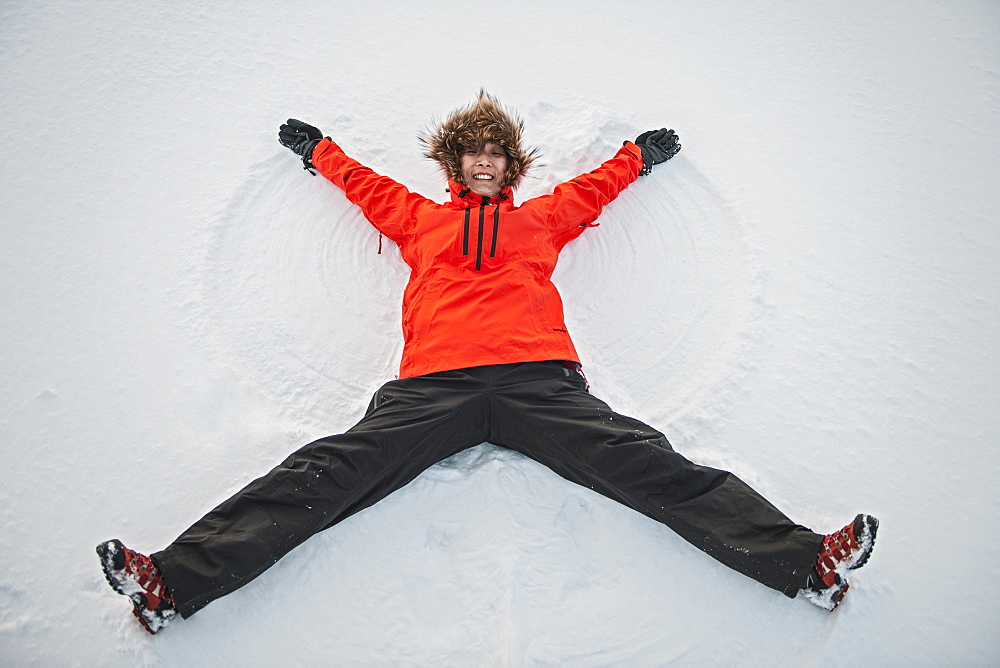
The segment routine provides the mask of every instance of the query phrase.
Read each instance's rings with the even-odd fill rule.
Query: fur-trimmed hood
[[[445,120],[424,132],[418,137],[425,147],[425,156],[437,162],[449,180],[467,186],[462,177],[460,157],[467,147],[478,148],[489,140],[505,148],[508,162],[502,186],[516,189],[532,165],[537,155],[537,149],[522,146],[523,121],[502,105],[499,100],[481,89],[478,99],[468,106],[454,110]]]

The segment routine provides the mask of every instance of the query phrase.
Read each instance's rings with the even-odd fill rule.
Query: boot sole
[[[860,523],[862,531],[860,536],[855,530],[855,536],[859,543],[863,548],[859,559],[847,567],[847,570],[855,570],[865,565],[868,561],[873,551],[879,523],[876,517],[860,514],[855,518],[855,527]]]
[[[105,576],[109,584],[116,592],[129,598],[133,605],[133,614],[144,629],[153,636],[170,620],[175,612],[171,610],[166,616],[161,612],[159,617],[147,608],[145,595],[140,592],[131,592],[127,591],[122,580],[115,573],[125,568],[125,546],[116,538],[97,545],[96,551],[100,559]]]
[[[130,596],[124,589],[122,583],[114,573],[123,569],[125,565],[125,558],[124,545],[116,539],[107,541],[98,545],[96,551],[100,559],[106,579],[111,587],[118,593],[123,595]]]

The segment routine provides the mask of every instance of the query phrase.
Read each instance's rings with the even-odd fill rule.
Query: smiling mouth
[[[494,176],[487,174],[483,173],[473,174],[473,179],[479,181],[490,181],[494,180]]]

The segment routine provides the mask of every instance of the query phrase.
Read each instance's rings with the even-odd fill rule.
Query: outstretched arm
[[[564,235],[563,243],[577,236],[597,219],[605,205],[613,200],[640,175],[648,174],[654,166],[672,158],[680,149],[676,134],[671,130],[662,129],[643,133],[633,142],[626,141],[616,155],[596,169],[557,186],[552,194],[531,200],[532,205],[546,208],[550,227]]]
[[[361,208],[366,218],[381,232],[397,243],[401,243],[404,237],[413,233],[414,216],[417,209],[428,204],[430,200],[410,191],[403,185],[388,177],[379,174],[346,155],[340,147],[316,128],[295,119],[291,119],[279,129],[279,141],[302,158],[305,169],[315,169],[344,191],[349,200]]]

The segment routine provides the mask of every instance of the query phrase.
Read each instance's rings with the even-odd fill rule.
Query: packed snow
[[[0,5],[0,192],[3,355],[0,362],[0,665],[623,665],[995,665],[1000,662],[998,573],[1000,202],[1000,5],[990,0],[811,3],[597,2],[169,2],[7,0]],[[318,126],[361,162],[440,202],[445,184],[415,138],[421,128],[473,99],[482,86],[519,111],[544,164],[517,194],[523,200],[594,167],[643,130],[671,126],[681,136],[682,153],[630,187],[582,237],[565,248],[556,276],[594,394],[667,433],[676,449],[702,463],[735,471],[797,521],[827,533],[866,511],[882,520],[876,551],[833,614],[732,573],[661,526],[510,452],[485,443],[441,463],[380,504],[307,542],[254,582],[152,638],[105,583],[93,546],[112,537],[146,553],[161,549],[193,521],[306,442],[351,427],[378,386],[393,377],[401,352],[399,304],[408,272],[391,241],[378,253],[379,235],[329,182],[309,175],[276,140],[277,126],[291,115]]]

